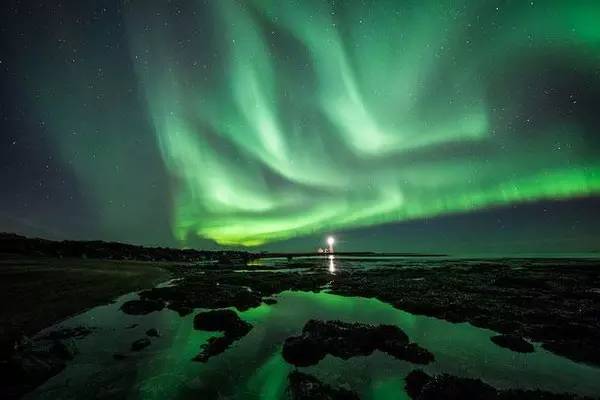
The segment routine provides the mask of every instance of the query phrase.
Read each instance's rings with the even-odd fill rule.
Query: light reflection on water
[[[524,387],[591,395],[600,393],[600,369],[573,362],[545,351],[538,346],[533,354],[519,354],[496,346],[489,339],[495,332],[477,328],[465,323],[455,324],[433,318],[405,313],[375,299],[343,297],[326,293],[284,292],[276,297],[278,303],[272,306],[264,305],[239,314],[254,326],[253,330],[227,351],[204,364],[191,361],[202,345],[213,333],[193,330],[193,314],[182,318],[172,311],[165,310],[144,316],[130,316],[118,311],[121,303],[136,296],[127,294],[111,305],[98,307],[64,322],[62,326],[96,325],[99,330],[78,342],[80,353],[64,372],[53,378],[26,398],[136,398],[153,399],[176,398],[180,399],[203,398],[258,399],[273,400],[287,397],[285,392],[287,375],[293,369],[281,357],[281,345],[287,337],[298,334],[309,318],[394,324],[400,326],[411,339],[434,353],[437,361],[423,368],[429,373],[449,373],[462,376],[479,377],[498,387]],[[329,356],[315,366],[301,369],[332,385],[348,387],[358,391],[362,399],[403,399],[404,376],[417,366],[393,358],[381,352],[375,352],[370,356],[353,358],[346,361]],[[152,345],[123,361],[114,361],[112,355],[116,352],[127,352],[132,341],[144,336],[148,328],[158,328],[162,336],[152,340]],[[125,328],[136,323],[140,325],[132,329]]]

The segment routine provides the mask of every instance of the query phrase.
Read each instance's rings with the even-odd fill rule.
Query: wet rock
[[[146,331],[146,335],[150,337],[160,337],[159,331],[155,328],[151,328]]]
[[[200,313],[194,318],[194,328],[199,330],[214,331],[219,331],[223,332],[223,337],[212,337],[208,339],[207,343],[203,344],[199,355],[194,358],[195,361],[203,362],[207,362],[210,358],[223,352],[236,341],[243,337],[252,329],[252,325],[242,320],[233,310],[217,310]]]
[[[496,390],[491,386],[478,379],[465,378],[461,378],[443,374],[434,377],[424,385],[418,397],[419,400],[460,400],[464,399],[477,400],[495,400],[497,396]]]
[[[137,327],[138,325],[139,327],[139,324],[135,323],[130,325],[124,328],[127,329],[133,329]]]
[[[415,400],[461,400],[465,399],[474,400],[591,400],[591,399],[570,394],[559,394],[536,390],[498,390],[490,385],[478,379],[458,377],[446,374],[438,375],[432,377],[420,370],[415,370],[407,375],[405,388],[408,395]]]
[[[356,393],[342,388],[334,388],[323,383],[313,376],[296,371],[289,374],[288,379],[290,393],[293,400],[358,400],[359,398]]]
[[[66,332],[62,334],[47,335],[37,340],[22,339],[16,344],[13,352],[7,359],[0,362],[1,390],[4,397],[9,398],[15,398],[41,384],[64,369],[67,361],[71,360],[78,351],[74,341],[70,340]],[[63,340],[55,339],[63,336]]]
[[[153,312],[162,310],[164,307],[164,303],[160,301],[152,300],[147,300],[143,299],[141,300],[131,300],[126,302],[121,306],[121,310],[125,313],[131,315],[145,315]]]
[[[42,336],[40,339],[57,340],[62,340],[74,338],[82,338],[90,334],[95,330],[93,328],[82,326],[71,328],[65,328],[52,331]]]
[[[207,343],[202,344],[200,353],[192,360],[200,362],[206,362],[212,357],[220,354],[224,352],[228,348],[238,339],[230,336],[221,336],[219,337],[212,337],[208,339]]]
[[[286,361],[296,366],[308,366],[316,364],[328,354],[344,359],[362,355],[369,355],[375,350],[380,350],[400,359],[423,364],[427,364],[433,360],[433,355],[426,350],[413,343],[409,344],[408,336],[399,328],[391,325],[382,325],[376,326],[358,323],[349,323],[338,321],[325,321],[311,320],[306,323],[300,336],[287,338],[283,347],[283,356]]]
[[[504,334],[491,337],[490,340],[496,344],[501,347],[507,348],[515,352],[528,353],[534,352],[534,346],[530,343],[518,335]]]
[[[215,331],[222,331],[230,335],[235,335],[239,334],[244,335],[252,328],[252,325],[240,319],[237,313],[231,310],[216,310],[214,311],[203,312],[196,315],[194,319],[194,328],[198,330]]]
[[[511,260],[489,262],[480,261],[462,262],[450,261],[435,268],[410,268],[363,271],[337,274],[331,278],[331,293],[349,296],[373,297],[406,311],[444,319],[455,322],[469,322],[478,327],[490,329],[500,333],[526,337],[541,343],[544,348],[575,361],[600,365],[600,316],[597,305],[597,293],[590,289],[597,288],[600,281],[600,272],[596,261],[582,260]]]
[[[72,360],[78,352],[76,345],[73,340],[69,339],[63,340],[54,340],[51,348],[50,353],[54,354],[58,357],[64,360]]]
[[[140,351],[145,348],[149,346],[151,343],[150,339],[146,338],[142,338],[135,341],[131,344],[131,350],[134,351]]]
[[[172,286],[156,288],[142,292],[140,296],[145,299],[167,302],[169,308],[183,315],[187,315],[195,308],[205,308],[214,309],[234,307],[241,311],[260,306],[264,299],[286,290],[317,291],[331,279],[328,274],[322,273],[304,274],[293,272],[283,274],[275,272],[245,273],[242,274],[226,270],[214,271],[203,270],[201,274],[185,274],[182,279]]]
[[[421,392],[423,388],[432,378],[421,370],[414,370],[409,373],[405,379],[405,389],[407,393],[411,398],[416,399]]]
[[[277,303],[277,300],[276,300],[272,298],[265,298],[261,301],[264,301],[262,302],[268,305],[273,305]]]

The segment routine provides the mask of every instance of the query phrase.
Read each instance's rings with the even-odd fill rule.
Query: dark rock
[[[72,340],[64,339],[66,340],[54,340],[52,346],[50,350],[51,353],[64,360],[72,360],[78,352],[78,350],[75,344]]]
[[[537,390],[504,390],[498,392],[497,400],[592,400],[591,398],[578,396],[576,395],[565,393],[553,393]]]
[[[406,392],[412,399],[419,400],[534,400],[591,400],[591,399],[570,394],[559,394],[536,390],[499,390],[478,379],[466,378],[458,377],[446,374],[439,375],[432,377],[419,370],[415,370],[408,374],[406,378]]]
[[[400,328],[390,325],[382,325],[376,326],[358,323],[347,323],[339,321],[323,321],[311,320],[306,323],[300,336],[287,338],[284,344],[282,353],[285,360],[296,366],[308,366],[316,364],[328,354],[344,359],[356,356],[371,354],[376,349],[387,353],[397,358],[419,363],[426,364],[433,360],[433,355],[415,344],[410,344],[407,336]]]
[[[349,296],[373,297],[409,312],[441,318],[454,322],[468,322],[478,327],[527,338],[541,343],[543,348],[575,361],[600,365],[600,315],[597,305],[600,271],[595,260],[521,260],[509,259],[492,262],[476,261],[461,262],[440,260],[437,268],[403,268],[339,273],[331,278],[331,293]],[[527,345],[517,347],[524,350],[532,348]]]
[[[186,273],[181,281],[172,286],[155,288],[140,293],[141,298],[169,303],[169,308],[180,313],[180,315],[187,315],[195,308],[206,308],[213,309],[234,307],[241,311],[260,306],[264,299],[285,290],[317,291],[331,279],[328,274],[322,273],[304,274],[293,272],[283,274],[274,272],[246,273],[242,274],[226,270],[214,271],[209,271],[205,269],[202,274],[196,274]]]
[[[490,340],[496,344],[501,347],[507,348],[515,352],[528,353],[534,352],[534,346],[530,343],[518,335],[504,334],[491,337]]]
[[[160,337],[160,335],[157,329],[155,328],[151,328],[146,331],[146,335],[152,337]]]
[[[52,331],[42,336],[40,339],[57,340],[62,340],[74,338],[82,338],[90,334],[94,331],[94,328],[87,327],[83,326],[71,328],[65,328],[57,330]]]
[[[146,338],[142,338],[135,341],[131,344],[131,350],[134,351],[139,351],[149,346],[151,343],[150,339]]]
[[[411,398],[416,399],[421,392],[423,388],[432,378],[421,370],[412,370],[407,376],[405,380],[405,389],[407,393]]]
[[[236,335],[241,334],[242,336],[249,332],[252,327],[252,325],[240,319],[236,312],[229,310],[217,310],[213,311],[203,312],[196,315],[194,319],[194,328],[198,330],[215,331],[222,331],[229,335]]]
[[[121,310],[125,313],[131,315],[145,315],[153,312],[162,310],[164,307],[164,303],[160,301],[150,300],[131,300],[126,302],[121,306]]]
[[[296,371],[292,371],[288,376],[289,388],[292,400],[357,400],[359,399],[358,395],[354,392],[341,388],[336,389],[323,383],[313,376]]]
[[[268,305],[273,305],[277,303],[277,300],[276,300],[272,298],[263,298],[262,302]]]
[[[0,362],[1,388],[3,396],[7,398],[16,398],[44,382],[64,369],[67,361],[72,359],[77,352],[76,344],[71,340],[67,339],[66,331],[62,333],[50,334],[36,340],[31,340],[24,338],[16,345],[14,351],[7,359]],[[63,336],[63,340],[55,339]]]
[[[217,310],[200,313],[194,318],[194,329],[213,331],[222,331],[225,335],[221,337],[210,337],[206,343],[202,345],[200,354],[194,358],[195,361],[206,362],[213,356],[217,355],[223,352],[232,344],[247,334],[252,329],[252,325],[242,320],[233,310]]]
[[[201,352],[192,360],[200,362],[206,362],[212,357],[222,353],[238,339],[230,336],[222,336],[220,337],[213,337],[209,338],[207,342],[201,346]]]
[[[135,323],[130,325],[124,328],[127,329],[133,329],[137,327],[138,325],[139,327],[139,324]]]
[[[478,379],[465,378],[461,378],[443,374],[434,377],[427,383],[423,387],[418,397],[419,400],[461,400],[465,399],[474,400],[495,400],[497,395],[496,390],[491,386]]]
[[[127,355],[120,353],[114,353],[113,355],[113,359],[118,360],[123,360],[127,358]]]

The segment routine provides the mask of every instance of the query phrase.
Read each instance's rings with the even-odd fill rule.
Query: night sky
[[[466,253],[590,252],[600,249],[600,1],[477,1],[467,0],[321,1],[252,0],[178,1],[6,1],[2,2],[0,70],[0,230],[55,239],[104,239],[151,245],[206,248],[254,246],[272,250],[314,250],[327,234],[334,234],[343,250],[418,251]]]

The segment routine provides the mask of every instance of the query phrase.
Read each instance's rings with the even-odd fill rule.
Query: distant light
[[[327,239],[328,246],[329,244],[330,246],[334,244],[335,241],[333,237],[331,236],[330,235]]]

